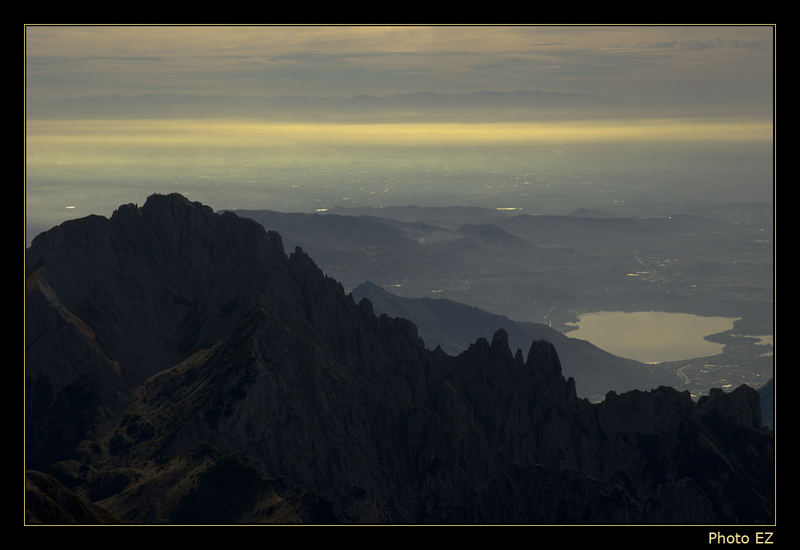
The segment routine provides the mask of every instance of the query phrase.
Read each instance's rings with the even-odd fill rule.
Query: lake
[[[608,311],[580,314],[576,329],[566,333],[570,337],[585,340],[612,354],[648,363],[657,363],[681,360],[719,354],[723,349],[724,345],[706,340],[705,336],[727,331],[732,329],[736,318],[699,316],[691,314],[650,311],[630,312]]]

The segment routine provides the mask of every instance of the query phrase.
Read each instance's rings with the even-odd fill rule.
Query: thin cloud
[[[86,56],[81,59],[85,61],[118,61],[127,62],[131,61],[136,62],[157,62],[164,61],[168,58],[161,56]]]
[[[27,93],[32,97],[75,97],[104,93],[129,93],[162,92],[209,94],[228,93],[271,96],[326,92],[341,97],[363,94],[381,95],[417,91],[464,93],[473,91],[521,89],[610,94],[616,96],[648,96],[661,86],[692,90],[702,81],[702,89],[725,95],[736,88],[745,90],[757,80],[771,79],[771,27],[722,26],[434,26],[323,26],[260,26],[32,26],[26,32]]]

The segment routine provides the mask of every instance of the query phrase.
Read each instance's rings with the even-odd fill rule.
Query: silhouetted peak
[[[731,392],[726,392],[718,388],[711,389],[709,395],[701,397],[697,404],[699,411],[703,414],[713,414],[727,421],[759,429],[762,425],[762,417],[760,405],[760,397],[758,391],[746,385],[741,385]]]
[[[296,246],[294,252],[289,255],[290,269],[298,281],[304,281],[310,278],[316,280],[324,278],[322,271],[313,260],[300,246]]]
[[[534,340],[530,347],[527,358],[526,365],[531,368],[548,369],[546,373],[555,376],[561,376],[561,367],[559,358],[556,350],[553,344],[545,340]]]
[[[147,197],[142,209],[146,211],[151,210],[163,211],[168,208],[174,211],[180,209],[198,209],[211,212],[211,208],[201,203],[191,201],[180,193],[175,193],[161,194],[155,193]]]
[[[369,299],[368,300],[366,297],[361,299],[358,303],[359,308],[362,310],[367,318],[371,318],[375,315],[373,306]]]
[[[492,345],[499,344],[503,344],[508,346],[508,334],[506,330],[500,327],[494,334],[492,340]]]
[[[480,356],[486,356],[490,349],[490,344],[488,340],[483,337],[479,337],[467,348],[466,353],[478,354]]]
[[[141,214],[159,228],[166,228],[173,224],[189,225],[193,229],[197,229],[202,225],[202,221],[211,218],[213,211],[210,207],[197,202],[192,202],[182,195],[177,193],[165,194],[167,195],[157,194],[150,195],[141,209]]]
[[[300,262],[311,262],[313,261],[307,253],[299,246],[295,246],[294,252],[290,255],[295,261]]]
[[[508,334],[506,330],[500,327],[493,335],[490,347],[490,352],[493,357],[501,358],[508,361],[512,359],[513,355],[510,349],[508,338]]]

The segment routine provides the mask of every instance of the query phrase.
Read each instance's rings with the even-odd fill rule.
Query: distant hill
[[[581,208],[573,211],[568,214],[568,216],[577,217],[606,218],[612,218],[617,217],[615,215],[600,209],[593,209]]]
[[[736,229],[729,224],[712,219],[689,215],[660,216],[647,218],[606,216],[594,211],[579,211],[579,216],[574,212],[569,215],[541,215],[521,214],[498,222],[498,226],[533,243],[574,248],[583,251],[599,250],[616,252],[631,250],[657,250],[665,246],[690,248],[692,243],[689,237],[693,235],[702,244],[711,237],[719,238],[718,233],[723,229],[732,232]]]
[[[493,208],[462,206],[410,206],[362,207],[352,207],[336,206],[330,209],[328,213],[352,216],[370,216],[384,219],[391,219],[411,223],[421,223],[453,229],[466,224],[483,224],[496,223],[519,214],[518,210],[500,210]]]

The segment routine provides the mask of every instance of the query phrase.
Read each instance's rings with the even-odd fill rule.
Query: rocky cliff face
[[[533,341],[526,356],[511,351],[505,331],[499,329],[490,340],[481,337],[459,356],[426,350],[413,323],[376,314],[367,300],[356,303],[337,282],[325,276],[301,249],[286,256],[279,236],[232,214],[219,215],[178,195],[151,196],[143,207],[121,206],[110,219],[91,217],[66,223],[36,238],[27,254],[27,447],[29,463],[59,477],[80,494],[126,521],[197,523],[221,522],[538,523],[746,523],[772,521],[773,436],[761,428],[757,392],[745,386],[730,394],[716,392],[699,403],[670,388],[614,394],[596,406],[576,397],[574,380],[563,377],[557,352],[550,342]]]

